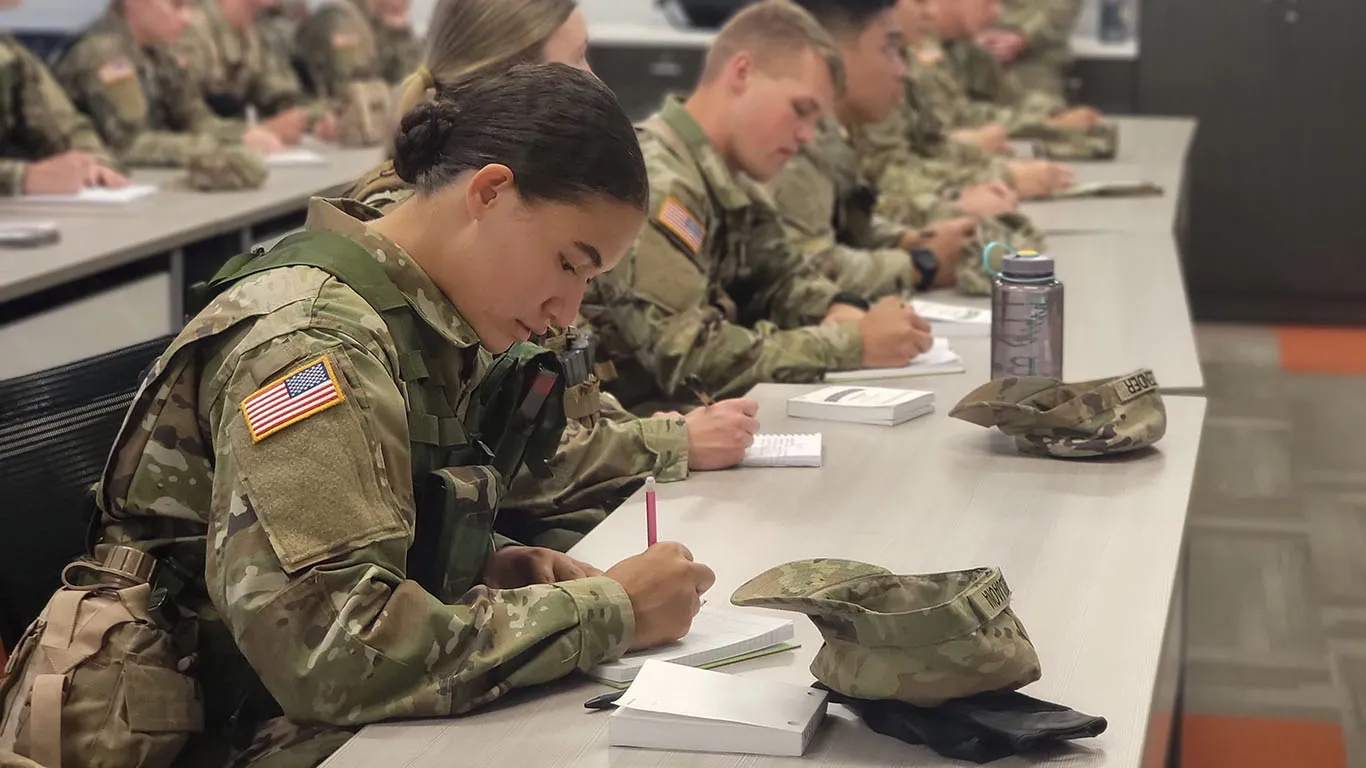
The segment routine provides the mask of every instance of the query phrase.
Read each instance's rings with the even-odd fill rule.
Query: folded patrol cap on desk
[[[813,676],[832,690],[859,699],[893,699],[921,706],[935,706],[949,700],[985,692],[1017,689],[1040,678],[1039,658],[1021,623],[1009,607],[1010,591],[999,569],[990,568],[922,575],[897,575],[877,566],[840,559],[811,559],[782,564],[751,579],[731,596],[735,605],[772,608],[807,613],[826,641],[811,664]]]
[[[270,171],[265,160],[253,151],[243,146],[222,146],[210,150],[194,153],[187,165],[189,187],[201,191],[232,191],[254,189],[262,187]]]
[[[993,380],[966,395],[949,413],[951,417],[988,427],[995,426],[1014,438],[1020,451],[1064,458],[1092,457],[1133,451],[1156,443],[1165,435],[1167,412],[1152,370],[1142,369],[1120,377],[1069,384],[1045,377],[1009,377]]]

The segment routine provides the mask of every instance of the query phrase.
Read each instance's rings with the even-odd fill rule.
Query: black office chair
[[[93,509],[88,491],[102,471],[109,450],[145,371],[174,338],[167,336],[60,367],[0,382],[0,638],[10,650],[58,586],[61,567],[84,551]]]

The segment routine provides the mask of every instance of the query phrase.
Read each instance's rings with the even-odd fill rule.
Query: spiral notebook
[[[747,450],[740,466],[749,467],[820,467],[822,463],[822,435],[818,432],[808,434],[758,434]]]

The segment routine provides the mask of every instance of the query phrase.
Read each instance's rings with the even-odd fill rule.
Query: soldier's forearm
[[[23,185],[28,163],[24,161],[12,159],[0,159],[0,195],[7,196],[18,196],[24,193]]]

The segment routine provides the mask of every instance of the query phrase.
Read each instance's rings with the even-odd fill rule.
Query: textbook
[[[932,348],[912,359],[907,366],[892,368],[877,368],[826,372],[825,381],[854,381],[958,373],[966,372],[961,357],[951,349],[947,338],[938,337],[934,339]]]
[[[935,393],[928,391],[844,385],[828,387],[788,399],[787,414],[792,417],[893,426],[932,412],[935,404]]]
[[[600,664],[588,673],[590,677],[611,685],[623,686],[632,681],[648,661],[663,661],[691,667],[714,667],[797,647],[791,641],[795,638],[794,620],[749,613],[725,607],[704,606],[694,618],[690,631],[678,641],[664,646],[628,653],[618,660]]]
[[[608,741],[611,746],[672,750],[799,757],[805,752],[828,707],[828,692],[814,688],[699,669],[653,660],[646,663],[636,679],[618,701],[608,721]]]

